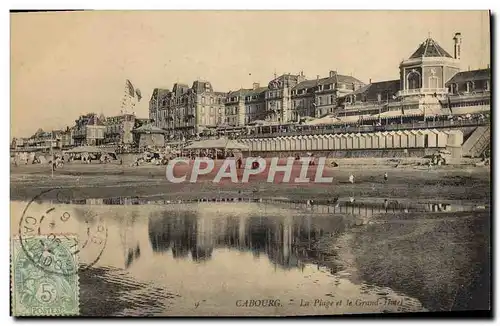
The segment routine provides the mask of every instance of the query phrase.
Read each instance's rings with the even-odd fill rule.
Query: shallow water
[[[319,205],[308,203],[272,202],[237,199],[230,202],[201,202],[171,203],[133,199],[118,199],[56,202],[40,200],[29,205],[24,215],[39,216],[54,208],[39,225],[42,235],[53,232],[78,234],[81,244],[88,238],[88,231],[93,225],[102,224],[107,228],[107,240],[99,260],[89,269],[80,273],[81,311],[83,315],[293,315],[423,311],[437,308],[422,304],[422,298],[411,297],[419,291],[413,287],[410,292],[400,287],[400,282],[380,284],[366,276],[364,268],[356,259],[358,252],[349,246],[355,236],[377,221],[379,216],[392,214],[419,213],[424,217],[433,212],[470,212],[485,208],[472,206],[430,203],[402,203],[362,200],[352,203],[348,201]],[[20,234],[19,223],[23,211],[28,203],[13,201],[11,205],[12,217],[12,234]],[[79,259],[82,264],[91,264],[100,253],[96,250],[81,250]],[[60,218],[65,212],[72,217],[62,223]],[[477,261],[470,261],[471,269]]]

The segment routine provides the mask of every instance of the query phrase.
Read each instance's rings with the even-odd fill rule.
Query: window
[[[466,85],[467,89],[467,92],[472,92],[474,90],[474,86],[473,82],[469,81],[469,83],[468,81]]]
[[[318,96],[317,101],[318,106],[321,106],[322,104],[322,100],[321,102],[322,98],[320,96],[319,98]]]
[[[205,98],[203,95],[201,99],[202,104],[205,104]]]
[[[490,81],[488,80],[485,81],[485,86],[484,86],[486,91],[489,91],[490,89]]]
[[[377,101],[380,102],[382,101],[382,97],[381,93],[378,93],[377,96]]]
[[[318,91],[322,91],[323,89],[323,85],[318,85]]]
[[[417,89],[421,88],[421,84],[420,75],[418,72],[414,71],[413,71],[409,73],[407,79],[408,81],[407,86],[408,84],[407,89]]]

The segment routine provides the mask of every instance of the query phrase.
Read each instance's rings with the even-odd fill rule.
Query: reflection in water
[[[196,262],[211,260],[214,249],[223,248],[229,248],[244,252],[250,252],[256,257],[265,254],[271,262],[283,268],[302,268],[305,262],[309,262],[317,258],[310,246],[326,232],[342,232],[345,226],[342,218],[335,218],[316,220],[309,216],[291,216],[283,217],[270,214],[263,216],[250,214],[243,216],[228,212],[218,216],[204,216],[193,211],[184,211],[172,210],[163,212],[154,212],[149,219],[148,229],[150,242],[154,252],[161,253],[171,251],[174,258],[191,259]]]
[[[366,217],[376,214],[387,213],[408,213],[431,212],[451,212],[474,211],[483,211],[487,209],[489,205],[455,204],[438,202],[428,203],[419,203],[386,199],[358,198],[351,197],[347,198],[343,201],[336,197],[331,200],[304,200],[300,201],[284,199],[262,198],[210,198],[195,200],[183,200],[175,201],[134,197],[113,197],[101,199],[97,198],[71,200],[67,203],[82,205],[153,205],[187,204],[208,203],[257,203],[279,205],[292,209],[306,209],[317,214],[353,214]],[[53,203],[59,203],[54,200]]]
[[[320,314],[393,311],[423,311],[420,301],[428,303],[426,307],[432,310],[443,308],[426,297],[433,295],[432,289],[441,285],[459,287],[466,283],[465,278],[454,284],[453,278],[444,278],[446,283],[439,283],[443,275],[457,275],[453,260],[444,259],[453,247],[449,239],[456,239],[457,243],[464,239],[480,247],[483,243],[462,235],[473,232],[473,228],[458,230],[450,217],[427,219],[428,214],[402,214],[384,213],[391,207],[412,212],[428,210],[424,204],[409,203],[356,201],[349,204],[340,200],[334,205],[308,205],[286,202],[272,204],[240,202],[232,203],[199,203],[137,206],[142,202],[131,200],[130,205],[106,204],[108,199],[84,205],[58,205],[76,218],[74,228],[80,228],[90,218],[100,218],[107,222],[109,237],[106,250],[94,269],[99,275],[82,284],[84,297],[95,289],[94,303],[126,300],[143,302],[130,308],[128,303],[103,304],[99,311],[103,315],[107,309],[113,314],[134,313],[178,315],[209,314],[233,315],[252,314]],[[337,300],[358,299],[370,302],[379,298],[388,298],[404,302],[401,306],[338,307],[328,309],[313,306],[302,310],[287,302],[302,299],[328,299],[333,297]],[[235,301],[255,298],[278,298],[288,303],[278,310],[264,310],[250,307],[235,309]],[[174,304],[166,304],[170,301],[158,295],[156,304],[136,295],[131,298],[128,289],[113,292],[115,282],[127,284],[145,284],[139,287],[145,298],[155,298],[158,288],[167,293],[178,293]],[[356,228],[359,217],[376,219],[380,214],[387,224],[364,225]],[[468,269],[472,274],[477,261],[468,253],[468,260],[460,261],[460,273]],[[423,261],[421,256],[448,263],[436,270],[431,284],[429,271],[434,261]],[[419,252],[423,245],[423,240],[435,256]],[[455,292],[440,291],[439,295],[448,301]],[[445,241],[432,241],[436,238],[442,238],[442,231],[450,235]],[[105,298],[108,285],[114,298]],[[92,301],[85,297],[81,302],[91,306]],[[194,303],[204,301],[203,305],[196,308]],[[432,243],[439,243],[439,248],[432,248]],[[391,222],[388,216],[394,216],[396,223]],[[76,232],[71,229],[65,229],[60,232]],[[462,236],[451,236],[457,230]],[[402,223],[406,217],[412,223]],[[40,207],[40,212],[44,212],[47,207]],[[466,252],[456,251],[463,257]]]

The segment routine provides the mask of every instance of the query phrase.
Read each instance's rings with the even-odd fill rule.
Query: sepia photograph
[[[10,315],[16,317],[187,317],[406,316],[464,312],[491,315],[492,224],[491,131],[492,89],[491,52],[491,11],[458,11],[240,10],[80,11],[10,12]]]

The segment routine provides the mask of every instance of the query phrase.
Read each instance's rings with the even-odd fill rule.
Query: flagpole
[[[51,176],[53,179],[54,175],[54,162],[53,145],[53,132],[51,132],[51,135],[50,148],[52,160],[51,161]]]

